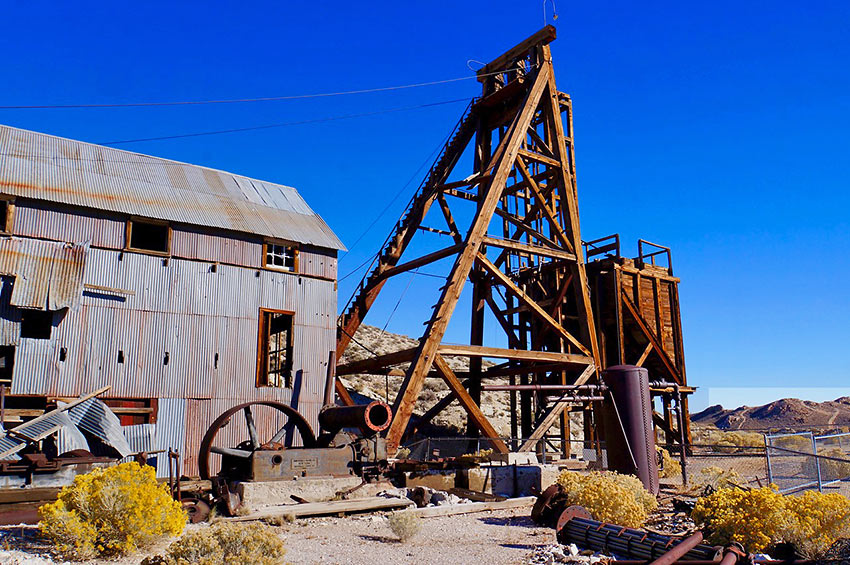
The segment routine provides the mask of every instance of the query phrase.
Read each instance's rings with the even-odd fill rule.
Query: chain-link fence
[[[850,496],[850,433],[841,433],[817,436],[810,432],[800,432],[785,434],[765,434],[765,444],[768,480],[777,486],[781,493],[792,493],[810,489],[826,490],[836,490]]]

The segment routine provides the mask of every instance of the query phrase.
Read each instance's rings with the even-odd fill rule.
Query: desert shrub
[[[400,459],[406,459],[410,457],[411,451],[409,448],[404,447],[400,447],[397,452],[395,456],[395,458]]]
[[[771,445],[781,448],[808,453],[812,453],[813,451],[812,438],[807,435],[791,435],[787,436],[779,437],[771,439]]]
[[[711,487],[712,490],[717,490],[725,488],[744,486],[747,482],[735,469],[726,469],[716,466],[711,466],[702,469],[695,479],[695,486],[699,488]]]
[[[844,459],[847,461],[837,461],[829,459],[819,459],[820,472],[822,480],[833,480],[844,479],[850,477],[850,460],[844,451],[835,447],[831,447],[819,452],[818,454],[839,459]],[[814,457],[807,457],[802,465],[802,470],[808,477],[817,477],[818,468],[817,470],[818,463]]]
[[[97,556],[108,556],[125,554],[150,545],[163,537],[180,535],[186,523],[186,516],[180,504],[171,497],[166,486],[158,484],[152,467],[130,462],[105,469],[96,469],[86,474],[76,476],[72,484],[61,489],[56,501],[44,505],[39,509],[41,534],[52,542],[56,553],[68,559],[87,559]]]
[[[745,450],[747,448],[764,447],[764,435],[756,432],[734,431],[717,431],[713,430],[708,433],[707,442],[716,447],[717,451],[725,453],[731,453]]]
[[[235,563],[249,563],[255,565],[280,565],[284,563],[285,548],[283,540],[278,537],[270,527],[257,523],[229,523],[219,522],[211,526],[188,533],[168,547],[165,554],[145,559],[141,565],[188,565],[192,564],[211,565],[227,565]]]
[[[761,552],[781,542],[791,542],[801,556],[814,559],[822,557],[830,546],[838,539],[850,537],[850,500],[837,493],[824,494],[812,491],[793,497],[785,497],[769,487],[747,490],[725,488],[698,500],[692,515],[696,525],[709,531],[708,541],[719,545],[738,541],[750,552]]]
[[[421,529],[421,518],[417,515],[411,512],[403,511],[399,511],[391,514],[388,518],[388,524],[393,533],[398,537],[401,542],[406,542],[418,533]]]
[[[579,473],[564,471],[559,477],[557,482],[562,487],[570,505],[580,505],[587,509],[592,515],[597,520],[635,528],[640,527],[645,523],[649,513],[657,508],[657,499],[643,488],[642,484],[637,478],[612,472],[601,472]]]
[[[658,447],[657,449],[661,457],[661,468],[659,472],[659,477],[666,478],[681,476],[682,470],[680,462],[673,458],[670,453],[666,449]]]

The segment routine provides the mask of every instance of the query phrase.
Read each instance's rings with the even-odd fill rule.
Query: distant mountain
[[[758,407],[743,406],[733,409],[725,409],[720,405],[711,406],[700,412],[691,415],[692,424],[713,425],[722,429],[742,430],[770,429],[829,428],[843,426],[850,426],[850,397],[842,397],[833,401],[819,402],[808,401],[792,398],[781,399]]]

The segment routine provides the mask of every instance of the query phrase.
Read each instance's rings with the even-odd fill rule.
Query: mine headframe
[[[381,374],[394,364],[410,363],[393,407],[394,417],[386,435],[390,447],[400,445],[426,378],[434,375],[445,381],[452,394],[434,407],[438,411],[456,398],[469,415],[469,422],[501,452],[509,450],[479,407],[483,378],[505,376],[521,391],[520,422],[513,421],[513,437],[531,438],[517,449],[529,451],[553,423],[566,417],[565,409],[595,377],[600,362],[579,224],[572,131],[572,110],[569,96],[557,90],[549,43],[555,39],[555,28],[549,25],[477,71],[483,94],[469,105],[440,154],[339,318],[336,354],[340,358],[388,279],[440,260],[453,260],[417,348],[338,366],[338,375],[362,373]],[[470,345],[447,345],[441,343],[466,281],[472,284]],[[419,234],[436,231],[451,237],[451,244],[412,259],[404,255]],[[507,349],[483,346],[485,309],[489,309],[506,337]],[[446,355],[470,358],[468,374],[456,374],[445,360]],[[530,389],[535,383],[558,389],[556,397],[539,394],[534,411]],[[454,170],[470,145],[473,152],[471,172]],[[433,207],[443,227],[439,230],[424,223]],[[337,380],[337,392],[344,404],[353,403],[343,385]],[[483,370],[482,358],[504,360]]]

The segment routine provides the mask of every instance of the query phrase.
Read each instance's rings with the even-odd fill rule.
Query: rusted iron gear
[[[190,523],[195,524],[207,520],[211,511],[209,504],[202,500],[195,498],[186,498],[181,501],[181,505],[186,513]]]
[[[279,443],[287,429],[290,425],[294,425],[300,436],[303,447],[316,447],[316,438],[311,426],[303,416],[289,405],[272,401],[254,401],[235,406],[221,414],[209,427],[202,440],[198,456],[199,474],[202,479],[207,480],[211,478],[210,467],[210,460],[212,453],[213,443],[220,429],[228,423],[233,415],[240,411],[244,412],[249,431],[250,439],[236,447],[245,451],[255,451],[265,445],[273,445]],[[256,431],[251,410],[251,406],[264,406],[272,408],[284,413],[287,417],[287,421],[269,441],[263,442],[256,440]]]
[[[531,517],[534,522],[540,525],[555,526],[555,521],[560,513],[560,508],[564,507],[566,500],[559,500],[562,489],[559,484],[553,484],[544,490],[537,498],[531,512]]]

